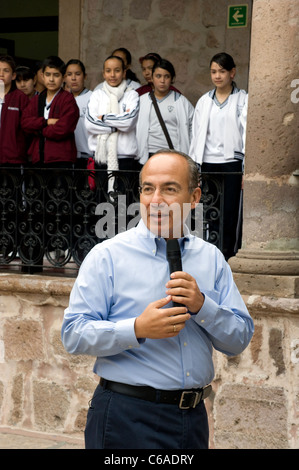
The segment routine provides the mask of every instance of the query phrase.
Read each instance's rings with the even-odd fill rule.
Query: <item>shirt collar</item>
[[[149,251],[156,255],[159,247],[163,244],[164,246],[164,239],[161,237],[159,237],[149,230],[145,224],[142,219],[141,219],[136,227],[137,231],[141,238],[148,239],[147,246]],[[191,234],[187,225],[184,225],[184,235],[178,239],[181,251],[183,252],[185,248],[186,243],[190,242]],[[166,241],[165,246],[166,248]]]
[[[61,87],[55,94],[50,102],[47,102],[47,100],[45,106],[47,110],[49,110],[55,98],[62,89]]]
[[[89,89],[88,88],[84,88],[78,96],[80,96],[84,95],[89,92]]]

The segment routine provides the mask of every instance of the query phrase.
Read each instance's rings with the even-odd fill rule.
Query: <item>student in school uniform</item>
[[[19,244],[18,220],[16,207],[17,201],[21,201],[18,195],[20,179],[23,172],[23,167],[28,163],[27,154],[27,140],[20,123],[23,112],[29,102],[29,98],[23,92],[18,90],[15,83],[16,75],[16,65],[13,57],[6,55],[0,55],[0,167],[6,167],[8,173],[1,175],[1,187],[5,179],[7,187],[11,189],[11,203],[6,205],[5,216],[2,221],[2,229],[0,245],[0,249],[3,258],[9,262],[16,257]]]
[[[94,152],[96,164],[100,167],[105,167],[108,171],[113,170],[130,170],[134,169],[134,161],[137,157],[137,142],[135,132],[139,109],[139,97],[135,90],[127,89],[127,83],[125,79],[125,66],[123,61],[120,57],[114,56],[110,56],[104,61],[103,72],[104,81],[103,87],[94,91],[91,96],[88,105],[85,120],[85,124],[89,135],[88,140],[90,150]]]
[[[4,259],[8,262],[15,258],[19,244],[19,236],[15,204],[22,199],[18,195],[20,179],[23,172],[23,167],[28,164],[27,151],[28,142],[20,124],[21,118],[24,111],[29,102],[29,98],[21,91],[17,89],[15,84],[16,72],[16,65],[14,59],[8,55],[0,55],[0,167],[4,167],[8,168],[8,172],[7,176],[3,176],[8,181],[7,186],[14,190],[11,194],[11,204],[6,206],[7,210],[4,218],[2,222],[4,230],[1,235],[0,250]],[[2,175],[1,176],[1,183],[3,183]]]
[[[100,179],[100,185],[103,191],[99,198],[106,200],[108,195],[109,199],[118,204],[118,194],[125,194],[127,198],[126,203],[130,204],[134,198],[135,177],[131,170],[135,170],[137,155],[136,127],[139,109],[139,97],[136,91],[127,87],[125,63],[119,56],[109,56],[103,63],[103,74],[104,80],[103,87],[93,91],[89,101],[85,120],[85,124],[89,135],[88,140],[90,150],[94,153],[95,167],[101,170],[97,175]],[[115,221],[115,228],[119,224],[117,215]],[[136,198],[137,196],[137,184],[136,186]]]
[[[40,94],[33,97],[23,115],[21,123],[25,132],[32,135],[32,141],[28,153],[32,160],[32,165],[44,179],[49,175],[41,169],[48,168],[64,169],[72,168],[77,158],[77,152],[74,133],[79,117],[79,109],[73,95],[62,88],[65,72],[65,64],[58,56],[51,56],[44,60],[43,67],[44,81],[46,89]],[[48,185],[44,195],[44,213],[35,215],[43,218],[37,221],[37,226],[44,226],[44,233],[39,235],[39,241],[43,235],[43,243],[37,241],[37,247],[34,253],[29,253],[31,264],[36,266],[29,266],[29,272],[37,272],[42,270],[44,249],[48,257],[60,262],[61,253],[69,252],[69,241],[70,233],[61,234],[56,226],[56,222],[47,207],[49,201],[48,194],[52,192]],[[60,185],[60,198],[69,191],[69,185],[67,181],[67,173],[59,173],[56,169],[55,182],[59,177]],[[67,225],[66,215],[63,224]]]
[[[189,154],[201,167],[202,172],[214,173],[213,178],[219,181],[220,185],[224,179],[223,239],[223,246],[222,251],[226,259],[235,255],[241,245],[242,207],[242,173],[244,163],[248,96],[245,90],[239,89],[234,81],[236,70],[234,59],[228,54],[223,52],[213,56],[210,62],[210,70],[211,78],[214,88],[202,96],[196,104],[192,127],[192,137]],[[218,197],[215,192],[214,197]]]
[[[18,66],[16,69],[16,80],[15,80],[17,88],[24,93],[31,99],[38,92],[35,90],[36,82],[36,77],[34,73],[29,67],[25,66]]]
[[[172,64],[166,59],[162,59],[154,63],[152,72],[153,90],[154,96],[168,132],[174,149],[188,153],[191,137],[191,130],[194,108],[187,98],[177,91],[174,91],[172,86],[175,78],[175,70]],[[151,94],[148,92],[140,96],[140,108],[137,126],[137,131],[138,153],[139,161],[143,166],[150,156],[161,148],[167,148],[169,145],[156,113]]]
[[[92,91],[85,87],[86,72],[84,64],[78,59],[72,59],[67,62],[66,67],[65,78],[64,76],[65,83],[68,89],[74,96],[80,112],[80,116],[75,131],[75,137],[77,152],[76,168],[86,169],[87,165],[88,159],[93,157],[88,145],[88,136],[85,124],[85,117],[88,103],[92,93]]]
[[[16,71],[16,65],[14,59],[8,55],[2,55],[0,58],[0,166],[6,165],[10,166],[14,165],[19,166],[27,163],[27,144],[26,137],[21,127],[21,119],[25,109],[29,103],[29,98],[23,92],[18,90],[15,85]]]
[[[42,93],[32,98],[21,120],[23,130],[28,133],[33,135],[33,140],[28,152],[32,159],[32,163],[39,166],[72,167],[77,158],[77,152],[74,133],[79,117],[79,109],[72,94],[62,89],[65,72],[65,64],[58,56],[50,56],[44,61],[43,66],[44,81],[46,88]]]

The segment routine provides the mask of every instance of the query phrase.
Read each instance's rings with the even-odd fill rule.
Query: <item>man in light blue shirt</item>
[[[167,150],[159,152],[148,160],[141,172],[141,220],[137,226],[95,246],[84,260],[72,291],[62,327],[62,340],[67,351],[76,354],[88,354],[97,356],[93,371],[102,378],[95,392],[88,414],[85,434],[86,448],[208,448],[208,423],[203,399],[208,395],[214,374],[212,356],[213,348],[228,355],[239,355],[250,342],[253,332],[253,323],[234,281],[230,268],[220,251],[214,246],[190,234],[184,225],[186,215],[200,200],[201,193],[198,183],[197,167],[191,158],[179,152]],[[170,275],[166,254],[166,240],[170,238],[179,238],[183,270]],[[173,307],[172,301],[182,305]]]

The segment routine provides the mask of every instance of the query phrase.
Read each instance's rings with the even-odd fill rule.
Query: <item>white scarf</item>
[[[117,151],[117,145],[118,131],[110,133],[97,135],[97,146],[95,152],[95,161],[100,164],[107,164],[108,176],[111,171],[119,169]],[[107,106],[106,113],[119,114],[119,102],[123,96],[127,86],[126,80],[123,80],[121,84],[117,87],[111,87],[105,80],[103,84],[103,91],[109,96],[109,101]],[[113,191],[114,178],[109,178],[108,187],[108,192]]]

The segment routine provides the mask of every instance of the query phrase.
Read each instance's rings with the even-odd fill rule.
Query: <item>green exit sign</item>
[[[227,23],[228,28],[232,28],[247,27],[247,11],[248,7],[247,3],[242,5],[232,5],[228,6],[228,25]]]

